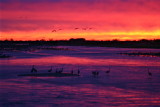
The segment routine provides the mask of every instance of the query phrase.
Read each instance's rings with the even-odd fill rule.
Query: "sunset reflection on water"
[[[64,51],[58,51],[58,54],[55,54],[55,51],[39,51],[38,54],[42,53],[47,56],[39,56],[35,52],[36,57],[30,56],[30,52],[26,54],[30,57],[22,57],[18,55],[25,55],[23,54],[19,54],[15,57],[7,59],[0,59],[0,75],[1,79],[0,84],[1,85],[0,92],[0,106],[13,106],[42,107],[46,106],[50,107],[55,106],[69,107],[67,106],[78,107],[98,106],[101,107],[107,106],[130,107],[145,106],[147,107],[160,106],[160,91],[159,93],[160,85],[160,76],[159,72],[160,68],[160,64],[159,57],[150,57],[128,56],[113,54],[117,52],[117,49],[108,49],[104,48],[100,50],[100,48],[88,48],[78,47],[77,51],[71,51],[64,53]],[[18,74],[29,73],[33,64],[38,69],[38,73],[45,72],[53,65],[53,71],[54,73],[56,68],[64,68],[64,72],[69,72],[73,69],[75,74],[79,68],[81,72],[79,77],[65,77],[61,78],[53,77],[21,77],[17,76]],[[95,71],[99,71],[99,76],[94,77],[91,72],[97,70]],[[148,76],[147,71],[148,67],[153,74],[153,77]],[[109,69],[109,66],[111,70],[110,74],[106,74],[105,71]],[[48,56],[48,54],[52,56]]]
[[[155,92],[150,93],[140,90],[129,89],[119,88],[115,86],[98,86],[98,84],[83,84],[73,85],[65,84],[65,83],[60,85],[56,83],[50,79],[49,81],[45,83],[41,83],[36,80],[37,82],[31,84],[29,81],[21,80],[22,83],[18,83],[12,82],[10,82],[15,80],[4,81],[6,82],[1,81],[1,86],[2,88],[0,90],[3,91],[3,101],[10,99],[9,103],[10,102],[15,102],[15,105],[17,102],[21,103],[19,102],[25,103],[31,106],[33,102],[40,102],[36,105],[40,106],[42,104],[50,105],[61,105],[63,106],[68,105],[72,105],[81,106],[79,105],[88,106],[94,106],[92,105],[101,106],[107,105],[112,106],[141,106],[150,105],[159,106],[160,104],[160,99],[158,95],[157,96]],[[11,91],[7,88],[14,87]],[[16,92],[18,95],[18,97],[16,97]],[[19,105],[24,105],[22,104],[16,104]],[[52,82],[53,83],[48,83],[48,82]],[[6,96],[9,95],[10,97]],[[9,90],[3,90],[5,89]]]
[[[160,62],[153,61],[149,61],[147,62],[143,60],[133,59],[112,59],[114,58],[108,59],[100,59],[80,57],[61,56],[54,56],[52,57],[46,57],[34,58],[14,59],[4,60],[0,61],[1,66],[2,65],[22,65],[20,64],[25,65],[44,65],[51,64],[49,65],[54,64],[52,65],[57,64],[70,64],[77,65],[75,64],[82,65],[112,65],[123,66],[121,65],[130,66],[145,66],[147,65],[156,66],[160,65]]]

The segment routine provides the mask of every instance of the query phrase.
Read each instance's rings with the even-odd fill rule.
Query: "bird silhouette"
[[[92,71],[92,73],[94,77],[99,75],[99,72],[97,71]]]
[[[109,68],[106,72],[108,75],[110,72],[110,66]]]
[[[59,73],[62,73],[63,72],[63,68],[62,67],[59,71]]]
[[[80,28],[75,28],[73,29],[78,30]]]
[[[82,28],[82,30],[87,30],[87,28]]]
[[[73,74],[74,70],[73,72],[73,68],[71,71],[71,74]]]
[[[56,30],[52,30],[52,32],[56,32]]]
[[[96,72],[97,77],[99,74],[99,72]]]
[[[57,67],[55,72],[58,73],[58,69]]]
[[[149,67],[148,70],[148,75],[151,76],[152,76],[152,74],[149,70]]]
[[[33,64],[31,71],[32,72],[37,72],[37,69],[34,68],[34,66]]]
[[[50,72],[52,71],[52,65],[51,68],[47,71]]]
[[[78,76],[80,74],[80,70],[78,68]]]

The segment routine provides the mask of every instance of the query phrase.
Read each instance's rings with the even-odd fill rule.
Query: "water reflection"
[[[55,106],[71,106],[75,107],[98,106],[102,107],[107,106],[118,106],[122,107],[126,106],[130,107],[145,106],[151,107],[152,106],[160,106],[160,91],[159,93],[160,86],[160,82],[159,67],[160,63],[159,58],[137,57],[127,56],[113,55],[111,54],[119,51],[116,49],[110,49],[106,51],[103,47],[100,52],[100,48],[90,48],[93,50],[89,50],[86,55],[86,51],[89,49],[85,47],[85,48],[80,51],[75,51],[69,54],[61,52],[55,55],[51,56],[42,56],[23,58],[25,57],[6,59],[8,60],[0,60],[0,78],[0,106],[4,107],[11,106],[16,106],[36,107],[34,106],[42,107],[46,106],[50,107]],[[76,70],[79,68],[81,71],[81,77],[67,77],[63,78],[47,77],[18,77],[17,74],[22,73],[30,72],[31,65],[35,65],[39,72],[49,72],[47,71],[52,65],[54,69],[64,67],[64,72],[70,72],[71,69]],[[146,67],[148,64],[153,75],[149,80]],[[94,70],[98,70],[100,74],[99,74],[95,79],[91,73]],[[111,71],[108,76],[105,72],[110,65]],[[46,51],[47,53],[54,54],[54,53]],[[128,51],[127,49],[123,49],[124,51]],[[109,54],[104,54],[105,53],[111,53]],[[92,52],[94,53],[92,56]]]
[[[3,92],[3,101],[5,101],[0,103],[16,103],[16,105],[23,105],[30,106],[34,103],[39,106],[40,102],[43,102],[42,105],[48,104],[60,106],[65,106],[74,105],[79,107],[82,106],[82,102],[84,107],[89,105],[92,106],[124,106],[125,103],[125,106],[140,106],[144,105],[148,106],[150,105],[159,106],[160,104],[160,99],[158,95],[157,96],[155,92],[148,93],[148,92],[130,89],[119,88],[115,86],[103,86],[99,87],[98,84],[85,84],[71,85],[63,84],[60,85],[56,83],[48,83],[47,81],[42,84],[43,83],[38,82],[40,80],[34,80],[38,83],[34,83],[30,84],[30,82],[26,80],[24,80],[28,78],[24,78],[24,79],[20,81],[23,83],[15,83],[15,81],[14,80],[2,81],[1,82],[2,85],[0,91]],[[9,89],[9,88],[14,86],[14,88],[13,89]],[[148,87],[143,86],[146,88]],[[17,103],[20,102],[22,103]]]
[[[48,57],[32,58],[17,59],[1,60],[0,61],[0,65],[41,65],[62,64],[70,64],[87,65],[111,65],[124,66],[122,65],[129,66],[144,66],[148,65],[153,66],[159,66],[160,64],[160,62],[152,60],[146,61],[148,60],[134,59],[112,59],[114,58],[108,59],[97,59],[82,57],[78,57],[62,56],[51,56],[53,57]]]

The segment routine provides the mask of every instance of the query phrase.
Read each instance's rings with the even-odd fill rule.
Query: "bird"
[[[96,71],[92,71],[92,73],[95,77],[96,74]]]
[[[110,72],[110,66],[109,68],[106,72],[108,75]]]
[[[57,67],[55,72],[58,73],[58,70]]]
[[[63,68],[62,67],[59,71],[59,73],[62,73],[63,72]]]
[[[78,30],[80,28],[75,28],[73,29]]]
[[[52,65],[51,68],[47,71],[50,72],[52,71]]]
[[[99,74],[99,72],[96,72],[97,77]]]
[[[78,76],[80,74],[80,70],[78,68]]]
[[[93,76],[98,76],[99,74],[99,72],[97,71],[92,71]]]
[[[152,76],[152,74],[149,70],[149,67],[148,70],[148,75],[151,76]]]
[[[73,68],[71,71],[71,74],[73,74]]]
[[[34,68],[34,66],[33,64],[31,71],[32,72],[37,72],[37,69]]]
[[[56,30],[52,30],[52,32],[56,32]]]
[[[82,30],[87,30],[87,28],[82,28]]]

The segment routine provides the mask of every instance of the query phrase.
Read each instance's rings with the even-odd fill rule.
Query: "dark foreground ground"
[[[61,40],[57,41],[47,41],[43,40],[31,41],[7,41],[9,40],[4,41],[0,41],[0,50],[10,50],[8,49],[13,50],[13,49],[16,50],[22,50],[27,49],[33,47],[42,46],[40,47],[45,46],[83,46],[100,47],[109,47],[126,48],[151,48],[160,49],[160,39],[152,40],[147,40],[131,41],[120,41],[116,40],[108,41],[92,41],[86,40],[82,38],[78,38],[80,39]]]
[[[0,41],[0,58],[8,58],[12,56],[4,54],[4,51],[34,51],[38,49],[53,50],[70,50],[67,48],[58,48],[54,46],[81,46],[98,47],[108,47],[125,48],[147,48],[160,49],[160,39],[152,40],[148,40],[130,41],[120,41],[116,40],[108,41],[88,41],[82,38],[78,38],[80,39],[61,40],[57,41],[47,41],[43,40],[31,41],[7,41],[9,40],[4,41]],[[149,52],[145,53],[141,52],[131,52],[129,53],[117,53],[120,54],[126,55],[139,56],[153,56],[160,57],[160,52],[152,53],[154,52]]]

